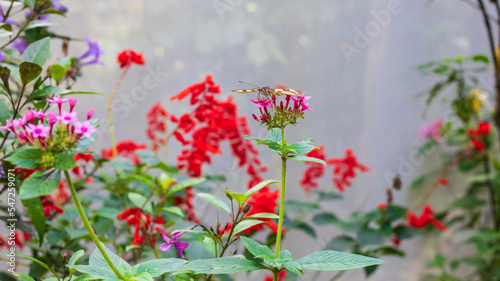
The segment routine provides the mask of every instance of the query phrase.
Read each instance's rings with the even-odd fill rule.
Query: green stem
[[[275,255],[277,259],[279,256],[280,247],[281,241],[282,227],[284,214],[285,186],[286,172],[286,159],[284,155],[282,155],[282,174],[280,198],[280,203],[279,220],[277,233],[276,246]],[[281,134],[282,140],[281,144],[283,148],[285,145],[284,127],[285,126],[281,127]],[[275,276],[275,281],[277,280],[277,273]]]
[[[123,280],[128,281],[128,279],[124,278],[109,258],[93,230],[89,222],[87,217],[84,212],[83,208],[77,196],[76,191],[73,185],[68,171],[64,171],[66,179],[68,185],[76,207],[85,227],[89,233],[90,236],[94,243],[101,253],[111,269],[119,279]]]

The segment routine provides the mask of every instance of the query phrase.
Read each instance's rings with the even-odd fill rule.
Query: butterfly
[[[247,89],[233,90],[231,92],[244,93],[258,92],[258,94],[261,94],[267,97],[270,97],[274,95],[280,96],[284,95],[295,96],[303,96],[303,92],[301,91],[296,90],[292,89],[277,89],[267,86],[263,87],[259,87]]]

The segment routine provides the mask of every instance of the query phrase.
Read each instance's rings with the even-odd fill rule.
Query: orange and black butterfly
[[[296,90],[292,89],[280,89],[272,88],[268,86],[264,86],[266,87],[259,87],[247,89],[235,90],[231,90],[234,92],[241,93],[245,93],[258,92],[258,94],[261,94],[267,97],[270,97],[274,95],[280,96],[284,95],[295,96],[303,96],[303,92],[301,91]]]

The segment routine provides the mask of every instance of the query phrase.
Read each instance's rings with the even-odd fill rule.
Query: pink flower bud
[[[27,121],[28,120],[33,122],[35,115],[33,110],[29,110],[26,114]]]
[[[87,113],[87,120],[91,120],[90,119],[93,115],[94,113],[93,108],[89,108],[88,112]]]
[[[70,112],[72,112],[72,111],[75,106],[77,101],[76,98],[70,98],[69,101],[70,108]]]
[[[56,123],[57,122],[57,118],[56,114],[55,114],[51,112],[49,112],[47,116],[48,116],[47,118],[50,125],[52,125]]]

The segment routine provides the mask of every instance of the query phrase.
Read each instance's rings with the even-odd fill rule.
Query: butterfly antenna
[[[253,87],[260,88],[259,86],[248,83],[241,81],[237,81],[240,83],[248,85]]]

